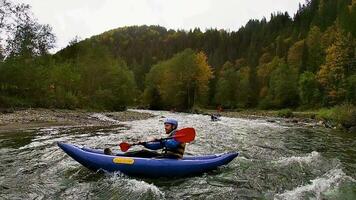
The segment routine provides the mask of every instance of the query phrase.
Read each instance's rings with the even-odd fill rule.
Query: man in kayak
[[[159,153],[155,151],[151,151],[145,150],[129,152],[125,153],[125,156],[136,157],[141,157],[150,158],[155,157],[160,158],[164,158],[181,159],[183,156],[185,149],[185,145],[187,144],[179,142],[172,138],[173,139],[161,140],[156,140],[149,142],[142,142],[141,144],[146,148],[152,150],[157,150],[162,149],[162,153]],[[169,137],[173,137],[175,134],[177,130],[178,125],[178,121],[174,119],[169,118],[164,121],[164,125],[165,131],[168,136]],[[105,149],[104,152],[106,154],[112,154],[110,149]]]
[[[216,114],[212,114],[211,117],[211,121],[219,121],[220,120],[219,117],[221,117]]]
[[[163,149],[163,152],[157,157],[161,157],[172,158],[181,159],[183,156],[185,149],[185,143],[181,143],[172,138],[167,140],[162,141],[156,140],[158,141],[149,142],[145,143],[143,147],[153,150]],[[177,120],[169,118],[165,120],[164,125],[165,131],[168,136],[169,137],[173,137],[175,134],[178,126],[178,122]]]

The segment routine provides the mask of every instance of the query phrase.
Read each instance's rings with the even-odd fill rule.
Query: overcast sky
[[[124,0],[21,0],[13,0],[15,1],[30,4],[33,12],[38,19],[40,23],[50,24],[57,38],[57,43],[55,51],[60,49],[66,46],[70,40],[77,36],[83,39],[119,27],[133,25],[160,25],[167,28],[178,29],[190,29],[198,26],[203,31],[208,28],[223,28],[231,31],[237,30],[242,26],[250,19],[260,19],[265,16],[268,20],[271,13],[279,11],[287,11],[292,17],[297,10],[299,3],[304,3],[306,0]]]

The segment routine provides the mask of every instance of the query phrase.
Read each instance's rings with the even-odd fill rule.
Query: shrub
[[[332,107],[334,108],[326,109],[322,109],[318,111],[317,117],[325,120],[330,121],[335,124],[339,124],[343,126],[345,128],[349,128],[353,126],[356,126],[356,108],[354,105],[350,104],[343,104],[343,105]]]
[[[279,117],[283,117],[288,118],[293,117],[293,112],[289,109],[283,109],[279,111],[278,110],[277,116]]]
[[[0,96],[0,107],[2,108],[19,107],[30,107],[32,106],[31,102],[23,98],[11,96]]]

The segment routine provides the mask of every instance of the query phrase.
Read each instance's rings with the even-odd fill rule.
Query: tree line
[[[49,25],[40,25],[31,13],[28,4],[15,4],[7,0],[0,0],[0,35],[7,35],[0,42],[0,107],[23,106],[70,108],[90,108],[114,110],[124,109],[128,105],[139,105],[154,109],[169,109],[173,108],[185,110],[197,106],[222,106],[226,108],[261,108],[265,109],[286,108],[318,108],[346,103],[355,104],[356,94],[356,39],[356,0],[309,0],[299,6],[297,13],[292,17],[287,13],[278,12],[271,14],[270,19],[251,20],[237,31],[210,29],[203,31],[197,28],[190,30],[171,30],[158,26],[134,26],[118,28],[81,41],[76,38],[67,47],[52,55],[47,52],[53,47],[55,38]]]

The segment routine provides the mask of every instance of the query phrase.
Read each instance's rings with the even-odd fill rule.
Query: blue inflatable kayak
[[[86,148],[81,148],[74,145],[59,142],[58,146],[65,152],[75,160],[84,166],[94,171],[101,169],[110,172],[119,171],[127,175],[150,177],[177,177],[190,176],[203,173],[229,163],[236,157],[238,156],[238,153],[226,153],[213,155],[197,156],[186,156],[182,159],[151,158],[130,157],[126,157],[122,154],[108,155],[103,154],[103,151]]]

